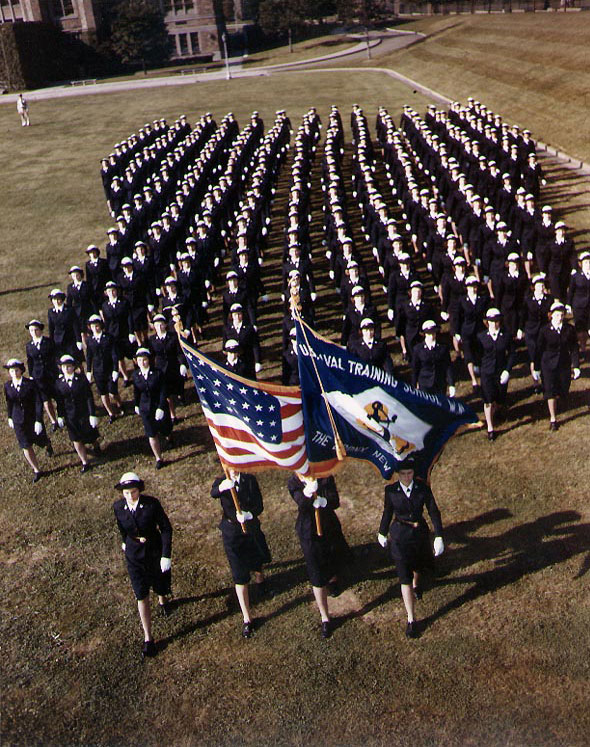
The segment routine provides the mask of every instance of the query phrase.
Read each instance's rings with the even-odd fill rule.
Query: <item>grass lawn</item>
[[[375,541],[382,506],[383,482],[368,468],[351,462],[340,476],[341,521],[357,560],[347,571],[345,592],[330,605],[340,624],[330,642],[319,639],[319,623],[294,530],[295,510],[285,488],[287,476],[274,471],[260,477],[266,509],[262,522],[274,557],[269,575],[277,595],[254,606],[264,623],[249,642],[239,638],[240,620],[217,527],[220,512],[208,493],[219,467],[210,436],[193,398],[183,409],[169,468],[156,473],[137,419],[132,414],[110,426],[101,419],[106,459],[82,477],[68,440],[57,433],[51,474],[34,487],[4,418],[0,426],[2,505],[0,512],[3,609],[1,623],[4,694],[2,732],[5,743],[214,744],[585,744],[589,728],[587,632],[590,626],[587,573],[590,568],[590,533],[587,393],[588,365],[572,388],[570,408],[559,433],[549,434],[544,408],[516,376],[511,391],[512,414],[497,442],[490,446],[479,431],[452,440],[432,478],[445,524],[447,549],[418,612],[430,624],[420,641],[404,639],[402,605],[396,580]],[[315,105],[325,121],[330,104],[337,102],[346,124],[353,101],[364,106],[372,129],[379,103],[397,117],[405,102],[423,111],[428,100],[375,74],[300,74],[34,103],[31,129],[21,129],[12,107],[0,107],[2,177],[0,358],[22,353],[27,338],[23,322],[46,313],[49,288],[65,284],[68,266],[83,261],[87,243],[104,243],[108,221],[97,163],[116,141],[158,115],[172,120],[184,111],[192,122],[206,109],[218,119],[231,108],[242,125],[252,109],[258,109],[268,126],[277,107],[285,107],[295,126],[310,105]],[[155,660],[139,662],[140,628],[112,517],[113,484],[129,468],[141,473],[150,492],[162,500],[174,526],[173,575],[177,606],[171,619],[155,621],[155,635],[166,647]],[[271,300],[260,316],[267,378],[279,371],[279,259],[282,218],[275,221],[267,265]],[[572,195],[583,187],[575,175],[549,161],[547,198],[577,231],[579,242],[586,234],[585,214]],[[320,331],[338,330],[337,302],[327,280],[327,262],[318,255],[316,272],[321,298]],[[314,244],[319,248],[319,163],[314,170]],[[218,350],[219,314],[215,315],[208,350]],[[284,205],[286,176],[282,177],[276,209]],[[470,397],[464,380],[457,394]],[[351,209],[357,237],[359,216]]]

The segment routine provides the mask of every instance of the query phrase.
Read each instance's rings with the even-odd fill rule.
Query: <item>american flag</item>
[[[274,467],[307,474],[309,470],[306,451],[300,391],[298,387],[288,387],[265,382],[255,382],[234,374],[206,356],[182,339],[181,344],[192,373],[196,389],[220,459],[225,466],[244,472],[253,472]]]

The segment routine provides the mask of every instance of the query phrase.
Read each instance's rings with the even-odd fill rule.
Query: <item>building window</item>
[[[196,31],[190,34],[191,52],[194,56],[200,52],[199,39],[199,35]]]
[[[178,50],[181,57],[189,56],[188,38],[186,33],[182,33],[178,35]]]
[[[55,17],[58,18],[74,15],[73,0],[53,0],[53,8]]]

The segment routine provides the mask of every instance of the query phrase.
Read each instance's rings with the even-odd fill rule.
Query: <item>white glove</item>
[[[540,371],[534,370],[533,369],[532,376],[534,381],[537,382],[540,380]]]
[[[455,334],[454,337],[455,340],[459,342],[461,341],[461,335],[459,334]]]
[[[236,512],[236,517],[238,521],[240,524],[244,524],[245,522],[253,519],[253,515],[252,513],[248,511],[243,511],[245,512]]]
[[[386,536],[379,533],[377,537],[378,542],[382,548],[386,548],[388,540]]]
[[[394,310],[392,309],[388,309],[387,314],[389,320],[392,321],[393,321],[394,317]]]
[[[333,270],[330,270],[329,272],[329,276],[331,280],[334,280],[335,275]]]
[[[89,421],[90,425],[92,428],[96,428],[98,424],[98,419],[96,416],[92,415],[89,416]]]
[[[316,493],[318,488],[318,481],[314,479],[306,482],[303,488],[303,494],[307,497],[312,497]]]
[[[186,365],[182,364],[181,364],[179,369],[180,375],[184,378],[186,378],[188,373]]]
[[[134,334],[130,333],[128,336],[129,343],[134,343],[136,340],[136,338]]]
[[[87,371],[86,373],[86,377],[89,383],[91,383],[92,379],[92,373],[91,371]]]
[[[319,496],[313,501],[313,507],[317,509],[320,508],[325,508],[327,505],[327,500],[325,497]]]
[[[229,478],[225,478],[227,479],[222,480],[218,486],[220,491],[222,492],[230,490],[235,486],[235,482],[231,479]]]
[[[427,263],[427,268],[429,272],[432,272],[432,265],[429,261],[429,263]]]
[[[315,302],[317,298],[317,294],[316,292],[312,292],[311,294],[311,298],[312,302]]]
[[[136,415],[139,415],[140,413],[140,411],[139,406],[135,406],[134,409]]]
[[[160,566],[162,574],[163,573],[165,573],[171,570],[171,558],[161,557],[160,562]]]
[[[58,417],[57,420],[58,426],[59,428],[63,428],[65,424],[64,418],[62,417]]]
[[[454,385],[450,385],[449,388],[449,397],[455,397],[456,393],[456,388]]]
[[[204,285],[205,283],[205,288],[207,289],[211,288],[211,284],[210,280],[206,279]]]
[[[516,338],[517,336],[517,340],[522,340],[524,335],[523,331],[520,328],[519,330],[518,328]]]
[[[147,308],[150,313],[153,313],[154,309],[155,308],[153,304],[148,304]]]
[[[378,251],[376,247],[374,247],[372,251],[373,254],[377,259],[378,255]]]
[[[126,544],[127,543],[123,542],[121,544],[121,549],[124,553],[126,549]]]
[[[117,381],[119,377],[119,372],[117,371],[113,371],[111,376],[112,380],[114,383],[117,382]]]
[[[262,366],[261,363],[255,363],[255,372],[258,373],[262,370]]]
[[[442,311],[441,311],[440,315],[442,320],[444,321],[448,321],[449,317],[449,316],[448,312]]]
[[[441,555],[444,551],[444,543],[442,537],[438,536],[434,538],[434,556],[437,557]]]
[[[263,294],[265,295],[262,295],[261,299],[263,303],[267,303],[269,299],[268,294]]]
[[[573,369],[573,379],[575,380],[579,378],[581,374],[580,368],[577,368],[577,367]]]
[[[164,416],[164,412],[161,408],[157,408],[155,414],[155,421],[159,421],[163,420]]]
[[[9,428],[14,429],[14,424],[12,418],[9,418],[8,421]]]
[[[483,281],[486,285],[489,281],[489,276],[485,275],[483,277]]]
[[[500,384],[503,385],[507,384],[509,380],[510,376],[509,371],[505,370],[501,372],[500,379]]]
[[[572,307],[570,305],[566,305],[566,311],[568,314],[572,314]]]
[[[34,426],[34,431],[37,436],[41,435],[43,428],[42,423],[39,421],[35,421]]]
[[[78,350],[81,351],[83,348],[82,342],[77,342],[76,345]]]

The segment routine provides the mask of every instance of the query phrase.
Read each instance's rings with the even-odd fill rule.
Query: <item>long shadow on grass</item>
[[[493,562],[495,567],[480,573],[453,576],[439,581],[439,585],[465,585],[470,587],[457,597],[444,605],[423,621],[425,627],[447,614],[480,597],[515,583],[530,574],[561,563],[590,549],[590,523],[579,524],[581,516],[577,511],[558,511],[512,528],[505,532],[491,537],[473,537],[469,534],[480,526],[482,518],[486,518],[485,523],[490,523],[489,516],[494,521],[511,516],[506,509],[499,509],[496,517],[490,512],[472,520],[452,525],[446,533],[452,544],[462,545],[459,549],[451,551],[447,557],[444,570],[448,573],[454,568],[464,568],[483,561]]]

